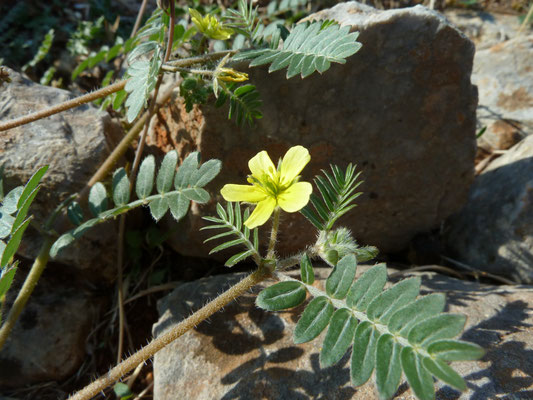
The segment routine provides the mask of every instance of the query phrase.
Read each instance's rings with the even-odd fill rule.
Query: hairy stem
[[[0,349],[2,348],[6,341],[19,316],[23,310],[27,302],[47,264],[49,257],[49,251],[55,240],[54,238],[46,238],[37,257],[34,262],[30,271],[10,310],[6,320],[0,329]]]
[[[271,235],[266,258],[269,259],[273,259],[275,256],[275,245],[277,240],[277,236],[279,228],[279,224],[280,214],[281,208],[277,207],[274,210],[272,224]]]
[[[104,376],[98,379],[83,389],[72,395],[68,400],[87,400],[91,398],[107,387],[113,384],[123,376],[151,357],[157,352],[190,330],[238,297],[243,294],[254,286],[270,276],[270,271],[264,268],[260,268],[248,276],[219,296],[208,303],[196,312],[160,336],[154,339],[146,346],[113,368]]]
[[[67,110],[104,97],[121,90],[125,87],[127,80],[122,80],[111,85],[93,92],[56,105],[49,108],[32,113],[0,124],[0,131],[6,130],[33,122]]]

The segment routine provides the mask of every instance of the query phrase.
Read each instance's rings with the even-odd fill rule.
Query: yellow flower
[[[218,71],[217,79],[221,81],[230,82],[242,82],[248,80],[249,78],[247,73],[237,71],[232,68],[219,68]]]
[[[249,167],[252,174],[248,176],[248,181],[251,185],[226,184],[220,192],[226,201],[239,201],[253,203],[257,203],[256,208],[244,223],[248,228],[252,229],[265,223],[269,218],[277,206],[287,212],[295,212],[305,207],[309,200],[312,190],[312,185],[307,182],[299,182],[299,174],[310,160],[309,150],[301,146],[296,146],[289,149],[276,169],[266,151],[261,151],[249,161]]]
[[[226,40],[230,38],[233,33],[233,30],[229,28],[225,28],[215,17],[209,14],[205,16],[203,16],[196,10],[189,8],[189,12],[191,16],[192,21],[200,32],[201,32],[206,36],[212,39],[219,40]]]

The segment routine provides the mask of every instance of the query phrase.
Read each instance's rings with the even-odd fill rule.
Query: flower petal
[[[281,164],[280,175],[281,184],[286,185],[290,184],[300,173],[311,158],[308,150],[302,146],[295,146],[290,148],[285,155]]]
[[[255,203],[265,199],[267,195],[262,189],[256,186],[231,184],[226,184],[221,190],[221,194],[226,201],[239,201]]]
[[[307,205],[309,201],[310,196],[312,192],[312,185],[307,182],[299,182],[292,185],[287,189],[280,194],[277,199],[279,205],[284,211],[289,212],[294,212],[298,211]]]
[[[273,212],[276,205],[276,200],[271,197],[267,197],[267,198],[259,202],[254,210],[247,220],[244,223],[244,225],[251,229],[264,224],[269,218]]]
[[[266,174],[273,178],[276,171],[276,169],[271,159],[266,151],[261,151],[251,159],[248,164],[253,176],[258,180],[262,180],[263,176]]]

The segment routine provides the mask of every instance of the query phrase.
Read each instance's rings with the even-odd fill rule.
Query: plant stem
[[[139,28],[146,8],[147,2],[147,0],[143,0],[143,1],[140,8],[133,28],[130,35],[130,38],[133,38],[136,34]]]
[[[269,244],[266,258],[269,260],[274,258],[275,256],[275,245],[277,240],[277,236],[279,228],[279,223],[281,207],[276,207],[274,210],[272,225],[270,240]]]
[[[126,214],[120,215],[119,224],[117,259],[117,298],[119,317],[118,342],[117,357],[117,364],[121,361],[123,352],[124,342],[124,330],[125,318],[124,303],[123,280],[123,270],[124,240],[125,224]]]
[[[98,90],[51,107],[46,109],[35,112],[0,124],[0,131],[6,130],[26,124],[30,123],[35,121],[67,110],[104,97],[121,90],[125,87],[127,80],[123,80]]]
[[[123,376],[135,368],[141,363],[147,360],[160,350],[206,319],[238,297],[271,275],[268,269],[261,267],[250,275],[245,278],[222,294],[208,303],[196,312],[160,336],[154,339],[146,346],[113,368],[104,376],[98,379],[83,389],[72,395],[68,400],[87,400],[98,394],[98,393],[114,383]]]
[[[56,238],[47,237],[44,242],[38,255],[34,262],[30,271],[10,310],[6,320],[0,329],[0,349],[2,348],[6,341],[19,316],[23,310],[27,302],[47,264],[49,257],[49,251]]]

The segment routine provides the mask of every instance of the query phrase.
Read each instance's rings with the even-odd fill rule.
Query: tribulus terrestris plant
[[[256,305],[271,312],[295,307],[310,299],[295,328],[294,343],[309,342],[326,330],[320,358],[323,368],[335,364],[351,348],[351,380],[355,386],[365,383],[373,374],[380,397],[391,398],[397,389],[403,374],[419,399],[434,399],[434,377],[460,390],[465,390],[465,382],[449,365],[450,361],[478,359],[484,352],[478,345],[455,339],[464,329],[465,316],[443,312],[446,300],[442,294],[419,295],[421,281],[417,278],[406,279],[385,290],[387,273],[385,264],[376,264],[355,280],[357,264],[374,259],[377,248],[358,245],[347,228],[335,227],[336,222],[354,207],[360,181],[355,166],[349,165],[344,170],[335,165],[314,179],[316,194],[311,183],[300,181],[300,173],[310,160],[309,151],[300,145],[289,149],[276,166],[264,150],[249,160],[248,184],[226,184],[220,192],[227,205],[217,204],[216,215],[203,217],[209,224],[204,229],[216,232],[207,240],[219,242],[210,253],[230,248],[238,248],[225,264],[230,267],[246,259],[252,259],[258,267],[254,272],[170,330],[113,368],[105,375],[73,395],[70,399],[89,399],[118,380],[154,354],[258,283],[270,278],[279,281],[263,290],[257,297]],[[145,205],[156,221],[169,212],[177,222],[187,214],[191,202],[207,203],[211,196],[204,188],[221,170],[221,161],[211,159],[201,164],[199,154],[194,152],[185,157],[179,166],[179,154],[174,151],[167,153],[158,169],[153,155],[141,160],[150,118],[170,96],[170,92],[158,95],[163,73],[180,73],[179,89],[187,108],[207,103],[212,96],[219,107],[229,101],[228,116],[241,125],[262,117],[260,95],[253,84],[240,84],[248,80],[248,74],[235,69],[236,63],[249,62],[250,66],[269,65],[269,72],[285,69],[287,78],[326,72],[332,62],[343,63],[360,49],[358,34],[331,21],[298,24],[289,29],[273,17],[281,12],[276,1],[268,11],[272,23],[264,26],[254,4],[240,0],[237,7],[221,15],[180,8],[174,1],[160,1],[160,6],[140,29],[135,28],[130,39],[90,55],[73,72],[73,77],[99,63],[122,57],[128,66],[122,80],[94,92],[43,111],[0,124],[0,130],[10,129],[91,101],[101,101],[104,108],[110,106],[123,113],[126,124],[136,122],[82,191],[66,198],[40,229],[45,236],[44,244],[0,329],[0,348],[4,344],[49,260],[96,224],[119,216],[123,235],[124,215],[133,208]],[[1,253],[0,300],[3,307],[18,264],[12,259],[32,218],[27,218],[29,208],[39,191],[39,183],[48,168],[43,165],[23,187],[15,188],[4,197],[1,189],[0,229]],[[281,212],[301,212],[317,230],[316,244],[291,257],[279,258],[276,248]],[[141,134],[131,169],[120,168],[113,173],[110,195],[102,182],[132,142]],[[322,259],[333,268],[322,291],[314,286],[313,260]],[[260,251],[260,229],[269,220],[272,225],[266,251]],[[231,49],[209,52],[209,39],[231,42]],[[300,268],[300,280],[291,278],[285,272],[296,265]],[[34,61],[47,51],[53,38],[52,31]],[[84,203],[93,217],[85,220]],[[107,73],[104,84],[109,84],[114,73]],[[2,69],[2,81],[8,84],[9,78]],[[121,281],[121,266],[118,262],[119,286]]]

